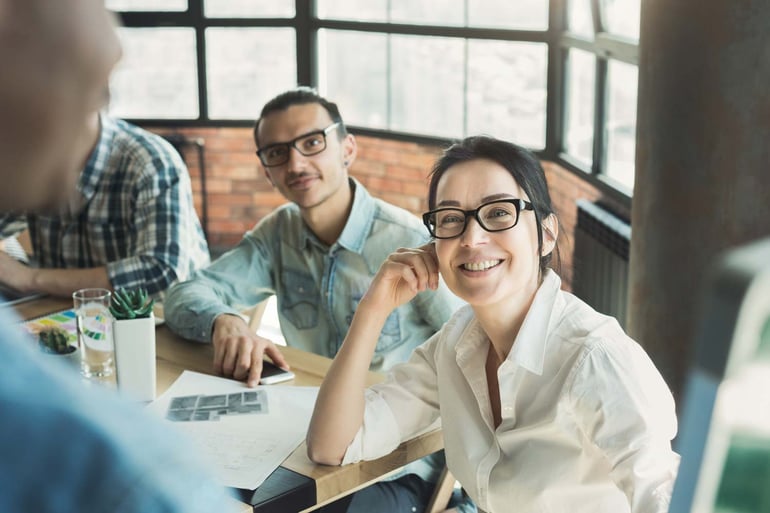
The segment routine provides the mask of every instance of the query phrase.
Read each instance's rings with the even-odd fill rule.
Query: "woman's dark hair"
[[[428,203],[430,211],[436,208],[436,196],[438,184],[444,173],[450,168],[458,164],[473,160],[484,159],[492,161],[505,168],[524,191],[534,207],[538,238],[538,253],[542,254],[543,238],[542,221],[554,212],[544,172],[538,158],[528,150],[515,144],[486,136],[472,136],[454,144],[446,149],[433,166],[430,176]],[[540,271],[541,275],[551,263],[553,255],[556,252],[556,268],[560,267],[559,249],[556,243],[553,251],[546,255],[540,257]]]
[[[262,109],[259,119],[256,122],[253,131],[253,137],[259,147],[258,130],[261,120],[269,114],[278,111],[283,111],[294,105],[310,104],[315,103],[321,105],[328,113],[332,121],[341,124],[336,131],[341,141],[347,134],[347,130],[338,109],[336,104],[319,95],[315,89],[307,86],[300,86],[284,92],[278,95],[266,103]]]

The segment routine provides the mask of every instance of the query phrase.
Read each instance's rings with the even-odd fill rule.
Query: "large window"
[[[514,141],[592,177],[602,186],[629,196],[633,188],[640,0],[366,0],[107,0],[107,7],[120,13],[125,27],[120,30],[125,56],[112,79],[112,109],[117,115],[143,123],[246,126],[252,124],[263,104],[274,95],[297,84],[310,84],[339,104],[343,117],[354,130],[371,135],[427,141],[451,140],[479,132]]]
[[[637,94],[638,73],[637,68],[640,13],[640,0],[567,0],[567,21],[561,42],[564,57],[563,104],[556,110],[561,113],[564,127],[557,154],[566,161],[601,178],[603,182],[625,194],[631,195],[634,182]]]
[[[199,115],[195,31],[191,28],[182,27],[154,28],[120,28],[119,33],[123,48],[123,58],[111,78],[111,94],[110,107],[112,112],[119,116],[135,118],[164,118],[197,119]]]

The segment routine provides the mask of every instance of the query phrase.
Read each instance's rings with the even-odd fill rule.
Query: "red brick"
[[[355,176],[361,175],[382,176],[386,175],[386,167],[383,163],[371,160],[357,159],[353,164],[350,169],[351,174]]]
[[[229,194],[213,193],[209,195],[209,204],[214,205],[220,204],[225,205],[251,205],[253,201],[253,196],[249,194]]]
[[[232,191],[232,181],[227,179],[221,178],[209,178],[206,183],[207,191],[209,193],[228,193]]]
[[[377,177],[372,177],[369,182],[369,186],[370,190],[381,192],[402,192],[402,182],[398,180],[393,180],[385,178]]]
[[[228,219],[231,214],[231,209],[229,206],[218,204],[212,205],[207,205],[208,213],[210,219]]]
[[[402,183],[402,191],[405,195],[412,196],[419,199],[427,198],[428,188],[428,184],[425,182],[406,181]]]
[[[256,193],[252,195],[252,203],[256,205],[264,206],[270,207],[269,211],[271,211],[275,208],[288,202],[280,193],[274,192],[272,193]]]

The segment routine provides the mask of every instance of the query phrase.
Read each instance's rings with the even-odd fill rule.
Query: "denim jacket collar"
[[[349,177],[349,184],[353,191],[353,204],[344,228],[337,241],[332,247],[340,246],[349,251],[361,254],[366,243],[374,219],[375,205],[373,198],[363,186],[354,178]],[[306,225],[304,225],[302,247],[307,248],[309,244],[324,246]]]

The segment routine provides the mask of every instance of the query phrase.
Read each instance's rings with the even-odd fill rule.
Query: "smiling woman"
[[[623,332],[615,319],[598,313],[576,297],[560,289],[561,281],[550,265],[557,247],[558,225],[541,165],[530,152],[514,144],[487,137],[472,137],[450,147],[438,160],[431,176],[428,213],[422,216],[435,242],[415,249],[402,249],[388,256],[359,305],[347,336],[321,388],[308,435],[308,453],[313,460],[329,464],[341,464],[385,455],[441,418],[448,467],[481,510],[491,513],[509,511],[513,502],[518,512],[566,511],[612,513],[666,512],[679,458],[670,448],[676,429],[674,402],[667,386],[643,349]],[[391,369],[389,381],[366,389],[364,379],[379,333],[389,312],[423,290],[437,288],[440,275],[455,294],[468,302],[438,332],[415,350],[409,362]]]

